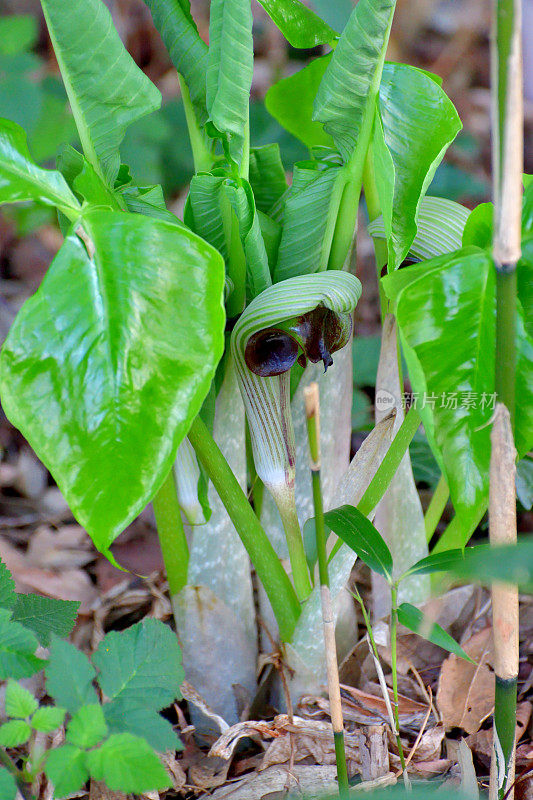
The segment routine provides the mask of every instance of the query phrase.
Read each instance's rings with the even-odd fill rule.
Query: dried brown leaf
[[[474,635],[462,645],[465,650],[477,664],[472,664],[452,654],[444,662],[441,670],[437,695],[437,703],[444,724],[447,730],[457,726],[470,734],[476,733],[485,719],[491,714],[494,704],[494,673],[489,666],[493,656],[492,628],[485,628]]]

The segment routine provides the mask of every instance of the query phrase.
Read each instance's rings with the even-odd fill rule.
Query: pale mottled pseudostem
[[[428,555],[423,512],[413,475],[409,452],[407,451],[401,461],[400,465],[376,510],[374,524],[385,540],[393,556],[393,577],[403,573],[418,560]],[[403,391],[399,372],[397,326],[394,316],[389,314],[384,318],[381,347],[376,384],[376,424],[395,408],[394,436],[404,420]],[[399,602],[423,603],[429,597],[430,585],[429,576],[421,575],[409,578],[402,582],[399,591]],[[390,611],[390,591],[381,576],[372,574],[373,609],[376,620]]]
[[[239,720],[239,711],[232,686],[239,683],[251,696],[255,691],[255,676],[257,653],[257,639],[249,557],[222,502],[210,482],[208,493],[211,517],[207,523],[193,526],[187,586],[172,599],[182,652],[186,677],[206,703],[230,725]],[[244,489],[246,480],[244,410],[237,384],[233,360],[228,358],[225,378],[217,398],[213,434],[239,482]],[[212,723],[195,709],[191,706],[195,724],[204,732],[212,728]]]
[[[504,403],[497,403],[491,435],[489,522],[490,541],[493,546],[516,544],[516,513],[515,490],[516,454],[509,412]],[[516,695],[516,689],[519,661],[519,611],[518,590],[516,586],[494,583],[492,589],[494,651],[494,666],[496,685],[496,698],[500,695],[504,696],[512,692]],[[490,799],[495,800],[499,794],[508,790],[514,779],[515,721],[514,717],[499,732],[494,728],[494,750],[491,762]]]

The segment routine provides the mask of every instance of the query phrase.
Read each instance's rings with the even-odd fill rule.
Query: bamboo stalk
[[[313,493],[317,554],[319,570],[321,600],[328,689],[336,758],[339,792],[340,798],[346,798],[348,791],[348,780],[344,739],[344,729],[335,638],[335,618],[331,601],[326,546],[326,535],[320,477],[320,433],[318,384],[313,382],[304,391]]]
[[[518,587],[505,584],[492,584],[495,687],[494,741],[490,780],[490,800],[502,798],[513,784],[514,772],[517,682],[519,658],[518,640],[519,620]],[[516,455],[509,412],[504,403],[497,403],[491,438],[492,449],[491,454],[489,518],[490,541],[493,546],[516,543],[515,461]],[[506,796],[513,799],[514,789]]]
[[[515,345],[516,327],[516,264],[521,254],[521,215],[522,193],[523,125],[521,30],[521,0],[493,0],[493,22],[491,47],[492,101],[492,142],[494,213],[493,257],[495,266],[497,307],[496,320],[495,384],[498,400],[491,437],[489,516],[490,542],[494,545],[516,542],[515,462],[516,458],[513,435],[516,359]],[[518,595],[516,587],[494,584],[492,588],[494,642],[495,650],[495,684],[494,744],[491,764],[490,799],[513,797],[518,653]]]

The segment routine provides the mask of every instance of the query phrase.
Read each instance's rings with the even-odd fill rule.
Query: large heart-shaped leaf
[[[293,75],[282,79],[268,89],[265,99],[265,104],[268,111],[284,128],[310,148],[316,145],[333,147],[334,143],[332,137],[324,131],[324,126],[319,122],[313,120],[313,105],[317,91],[326,69],[331,59],[331,53],[315,59],[308,65]]]
[[[144,0],[152,15],[154,23],[160,34],[176,69],[183,77],[187,85],[196,113],[199,123],[203,124],[207,119],[206,102],[206,78],[208,55],[208,47],[198,34],[198,30],[190,12],[188,0],[184,2],[177,0]]]
[[[57,171],[39,168],[32,159],[28,149],[25,131],[17,124],[9,120],[1,119],[0,124],[0,203],[11,203],[35,200],[46,205],[53,205],[74,218],[79,212],[80,206],[61,173]]]
[[[447,148],[462,127],[454,106],[440,86],[424,72],[407,65],[389,63],[384,66],[379,93],[379,115],[374,128],[374,167],[377,187],[388,241],[389,257],[389,270],[396,268],[406,256],[417,232],[416,223],[421,201]]]
[[[115,28],[109,11],[101,0],[40,0],[85,155],[94,168],[112,186],[120,165],[118,149],[128,125],[159,107],[161,100],[160,92],[136,65],[124,46]]]
[[[466,248],[449,256],[441,257],[387,276],[381,280],[386,293],[394,303],[411,382],[417,398],[428,440],[447,479],[452,499],[466,538],[487,497],[490,454],[490,419],[494,409],[495,395],[494,359],[495,337],[495,285],[493,264],[489,254],[475,248]],[[532,445],[533,364],[531,339],[526,335],[519,303],[517,329],[517,382],[516,441],[519,452],[523,454]]]
[[[357,148],[366,150],[367,138],[370,134],[374,115],[375,103],[381,77],[390,28],[396,0],[359,0],[348,21],[323,77],[314,103],[314,119],[323,123],[325,129],[333,138],[345,161],[348,161]]]
[[[0,385],[5,413],[22,432],[54,476],[78,521],[85,527],[99,549],[104,550],[155,494],[171,467],[177,449],[207,393],[223,348],[224,313],[222,303],[224,272],[221,255],[191,232],[145,216],[96,210],[83,219],[92,258],[74,232],[68,236],[37,293],[24,306],[15,321],[0,356]]]
[[[319,45],[329,43],[336,39],[338,35],[331,27],[299,0],[258,0],[287,40],[295,48],[311,49]]]

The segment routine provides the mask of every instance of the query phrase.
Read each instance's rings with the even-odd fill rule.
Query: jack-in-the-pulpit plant
[[[258,624],[251,574],[256,572],[262,635],[282,648],[293,699],[325,685],[326,672],[316,560],[302,531],[313,528],[312,482],[308,468],[303,389],[318,379],[322,398],[321,469],[324,509],[355,505],[364,518],[374,518],[392,563],[374,587],[374,612],[399,620],[398,588],[405,603],[421,602],[428,594],[427,569],[411,568],[429,553],[464,547],[487,507],[488,489],[490,400],[495,390],[495,279],[490,247],[491,206],[473,210],[427,194],[435,171],[462,124],[437,75],[385,60],[396,0],[359,0],[339,34],[297,0],[259,0],[293,48],[323,48],[305,68],[270,87],[264,102],[271,115],[308,148],[308,158],[294,164],[290,182],[277,145],[251,146],[250,97],[254,65],[251,0],[211,0],[208,46],[199,35],[187,0],[145,0],[178,73],[195,168],[181,220],[166,208],[161,187],[138,185],[119,153],[126,126],[160,106],[161,94],[127,54],[103,0],[40,0],[82,148],[63,147],[54,170],[41,168],[31,157],[22,128],[8,120],[0,120],[0,203],[33,202],[56,207],[64,241],[39,290],[20,310],[0,354],[0,390],[5,411],[49,469],[79,522],[106,556],[116,536],[152,501],[167,574],[186,677],[215,713],[207,719],[192,711],[198,730],[238,721],[239,709],[233,686],[239,683],[252,700],[257,691]],[[378,390],[393,401],[350,464],[352,315],[362,290],[354,274],[358,215],[363,191],[374,243],[384,332]],[[517,265],[515,442],[521,458],[533,444],[533,342],[530,318],[533,263],[533,184],[525,178],[522,259]],[[345,589],[356,555],[326,513],[332,536],[328,581],[341,655],[355,640],[354,606]],[[425,521],[409,461],[408,445],[421,421],[442,475]],[[494,578],[500,568],[484,550],[459,573]],[[436,399],[404,413],[401,349],[414,394]],[[449,493],[456,515],[436,545],[432,538]],[[511,558],[508,578],[529,586],[531,567],[520,574]],[[283,701],[279,685],[270,672],[272,698]],[[474,393],[486,401],[473,407],[461,401]]]

